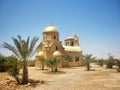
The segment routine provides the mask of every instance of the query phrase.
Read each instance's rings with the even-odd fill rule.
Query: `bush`
[[[113,67],[113,63],[110,61],[108,61],[106,67],[108,69],[112,69]]]
[[[8,70],[7,70],[10,75],[15,78],[18,83],[19,84],[20,84],[19,75],[19,70],[20,68],[19,63],[17,58],[13,56],[9,56],[11,57],[7,57],[7,64],[6,64],[8,68]]]
[[[14,56],[13,55],[8,57],[7,57],[0,55],[0,72],[4,72],[7,71],[11,76],[15,78],[18,83],[19,84],[20,84],[19,75],[19,70],[22,66],[22,65],[21,61],[17,61],[19,60]]]
[[[116,59],[115,61],[115,65],[117,65],[117,69],[116,67],[117,72],[120,72],[120,60]]]
[[[116,60],[112,57],[114,56],[109,56],[106,67],[108,69],[112,69],[114,64],[115,64],[114,60]]]
[[[0,56],[0,72],[4,72],[7,71],[7,67],[6,63],[7,61],[5,57],[1,55]]]

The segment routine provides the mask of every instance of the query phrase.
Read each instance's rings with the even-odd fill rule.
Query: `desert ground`
[[[17,87],[13,89],[14,88],[10,87],[8,88],[0,84],[0,90],[120,90],[120,73],[117,73],[115,69],[106,69],[104,65],[104,67],[100,67],[99,65],[94,64],[90,65],[92,66],[91,71],[86,71],[86,68],[84,67],[76,67],[64,68],[60,68],[58,69],[64,73],[55,74],[47,73],[51,70],[49,69],[41,70],[34,67],[28,67],[29,71],[29,78],[32,79],[37,80],[41,80],[46,81],[42,84],[37,84],[36,86],[22,87]],[[6,73],[0,73],[0,82],[4,81],[6,78],[11,77]]]

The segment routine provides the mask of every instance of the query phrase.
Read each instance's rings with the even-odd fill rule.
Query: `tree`
[[[112,69],[114,64],[115,64],[114,60],[115,60],[113,56],[109,56],[108,59],[107,63],[106,68],[111,69]]]
[[[83,56],[84,65],[86,66],[88,72],[89,70],[90,72],[90,64],[92,61],[93,60],[96,58],[91,56],[93,55],[91,54],[87,54]]]
[[[45,63],[45,58],[43,56],[40,60],[41,65],[41,69],[44,70],[44,66],[46,62]]]
[[[57,72],[58,72],[58,66],[60,62],[61,58],[57,57],[55,57],[53,58],[54,66],[54,71]]]
[[[71,56],[67,54],[66,54],[62,56],[67,62],[67,67],[68,65],[68,64],[71,60],[72,62],[72,56]]]
[[[54,72],[58,72],[58,66],[60,62],[61,58],[59,57],[53,57],[48,60],[46,60],[46,65],[51,68],[51,71]]]
[[[11,51],[15,54],[18,59],[23,61],[23,73],[22,80],[22,84],[27,84],[28,82],[28,76],[27,61],[28,61],[30,57],[32,57],[34,53],[35,53],[38,48],[38,46],[35,50],[35,45],[38,40],[38,36],[37,38],[36,36],[32,38],[31,43],[30,40],[29,35],[27,39],[27,40],[22,39],[20,35],[18,35],[17,38],[12,37],[12,38],[14,45],[9,44],[6,42],[4,42],[2,46],[7,49]]]
[[[0,53],[0,72],[5,72],[7,69],[6,62],[6,58],[2,55]]]
[[[117,65],[117,69],[116,67],[117,72],[120,72],[120,60],[116,59],[115,61],[115,65]]]
[[[54,71],[53,67],[54,69],[54,63],[51,57],[49,60],[46,60],[46,65],[50,68],[51,68],[52,73]]]

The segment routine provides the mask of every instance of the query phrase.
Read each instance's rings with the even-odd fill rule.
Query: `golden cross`
[[[51,20],[50,25],[51,27],[53,24]]]

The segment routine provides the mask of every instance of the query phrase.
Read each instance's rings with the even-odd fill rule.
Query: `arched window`
[[[54,34],[54,39],[56,39],[56,36]]]
[[[76,56],[75,59],[76,62],[80,61],[79,60],[79,56]]]
[[[74,46],[74,42],[72,40],[71,45],[72,46]]]
[[[58,50],[58,47],[56,45],[56,50]]]

